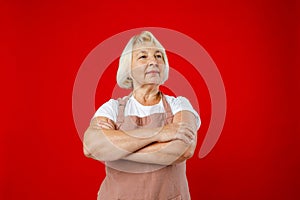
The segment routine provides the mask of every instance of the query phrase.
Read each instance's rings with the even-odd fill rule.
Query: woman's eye
[[[140,56],[138,59],[144,59],[148,57],[145,55]]]
[[[154,57],[158,58],[162,58],[162,55],[158,54]]]

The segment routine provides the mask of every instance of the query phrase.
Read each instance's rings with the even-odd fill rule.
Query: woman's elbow
[[[104,146],[95,133],[93,129],[89,128],[88,128],[84,134],[83,141],[83,152],[86,157],[95,159],[101,161],[105,161],[105,157],[103,155],[103,150]]]
[[[195,153],[191,151],[187,151],[183,156],[185,159],[186,160],[191,158],[194,154]]]
[[[185,161],[193,156],[193,152],[185,152],[185,153],[178,157],[172,164],[178,164]]]
[[[96,160],[104,162],[107,161],[114,161],[118,159],[120,159],[115,156],[111,155],[110,154],[106,148],[102,146],[94,146],[84,145],[83,148],[83,152],[86,157],[95,159]]]
[[[84,137],[83,144],[83,152],[86,157],[95,159],[96,160],[104,162],[107,161],[114,161],[120,159],[120,156],[109,146],[111,145],[104,143],[106,142],[98,138],[94,138],[94,137],[88,134],[87,133]]]
[[[192,146],[186,150],[186,152],[182,155],[187,159],[188,159],[192,157],[193,157],[195,150],[196,144],[194,144],[196,143],[192,144]]]
[[[102,130],[96,130],[92,128],[90,128],[85,132],[83,140],[83,151],[85,156],[88,157],[101,161],[115,161],[121,159],[122,159],[123,156],[129,154],[123,150],[119,148],[106,138],[101,131]]]
[[[188,148],[184,153],[180,155],[176,162],[177,163],[179,163],[187,160],[193,157],[195,149],[196,148]]]

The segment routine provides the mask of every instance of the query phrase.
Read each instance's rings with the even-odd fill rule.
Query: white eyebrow
[[[139,51],[135,54],[138,55],[142,53],[147,54],[148,54],[148,51],[142,50]],[[154,54],[159,53],[163,54],[160,50],[156,50],[154,53]]]
[[[137,54],[144,53],[149,53],[146,51],[142,50],[138,52],[137,53]]]

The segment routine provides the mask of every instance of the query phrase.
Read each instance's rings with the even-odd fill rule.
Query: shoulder
[[[186,97],[180,96],[176,97],[167,95],[164,95],[171,108],[173,114],[177,114],[176,113],[184,110],[192,112],[195,116],[197,120],[197,125],[199,129],[201,122],[200,117],[196,110],[195,110],[190,102]]]
[[[99,117],[99,116],[108,118],[116,122],[117,117],[118,113],[118,107],[119,103],[118,100],[114,99],[110,99],[110,100],[101,105],[97,110],[94,115],[93,118],[95,117]]]
[[[117,108],[119,103],[118,104],[118,100],[114,99],[110,99],[110,100],[106,102],[101,106],[100,105],[99,109],[113,109]]]
[[[187,109],[193,109],[193,108],[190,102],[186,97],[180,96],[176,97],[167,95],[165,95],[166,100],[169,104],[172,110],[173,112],[173,110],[178,112],[179,111]],[[175,114],[174,111],[173,114]]]

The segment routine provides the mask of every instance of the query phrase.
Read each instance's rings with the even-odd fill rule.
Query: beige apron
[[[98,193],[98,200],[189,200],[190,196],[188,186],[186,175],[186,166],[185,162],[177,164],[166,166],[151,164],[146,164],[123,160],[117,160],[119,161],[106,162],[106,176],[102,184]],[[173,116],[170,107],[165,98],[162,94],[162,99],[165,111],[165,113],[156,113],[145,117],[129,116],[124,117],[124,110],[127,102],[130,96],[128,96],[123,99],[118,99],[119,104],[117,122],[118,129],[125,131],[141,128],[152,128],[161,127],[172,122]]]

